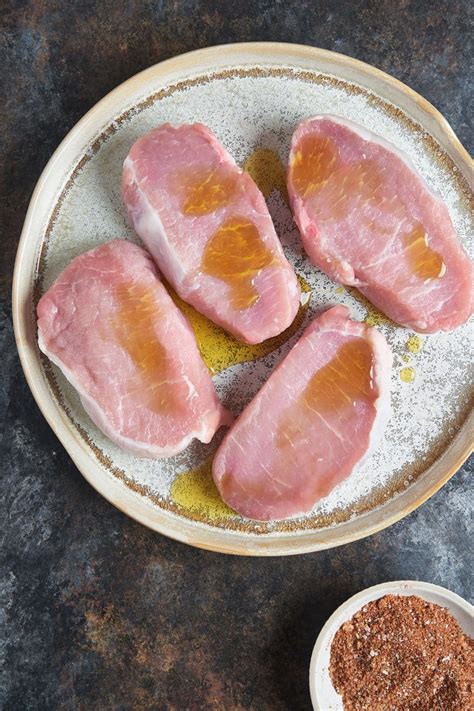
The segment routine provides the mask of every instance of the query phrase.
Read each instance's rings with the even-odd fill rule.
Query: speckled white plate
[[[343,711],[342,698],[334,688],[329,675],[330,653],[332,642],[336,633],[342,624],[351,618],[365,605],[386,595],[416,595],[431,603],[447,608],[456,619],[465,633],[474,639],[474,609],[471,604],[456,594],[443,587],[420,581],[392,581],[368,588],[353,596],[340,606],[331,616],[322,629],[317,639],[313,652],[310,665],[310,690],[313,707],[316,711]]]
[[[472,332],[469,324],[452,333],[409,340],[414,334],[382,319],[354,293],[339,287],[311,266],[305,256],[277,177],[278,162],[286,163],[290,138],[297,121],[310,115],[328,112],[361,122],[406,152],[429,183],[446,201],[461,239],[467,244],[470,232],[469,189],[470,159],[444,119],[430,104],[398,81],[365,64],[334,53],[303,46],[259,43],[216,47],[187,54],[156,65],[125,82],[96,105],[67,136],[49,162],[33,194],[18,249],[13,292],[15,333],[23,368],[35,398],[54,431],[88,481],[114,505],[151,528],[187,543],[229,553],[260,555],[294,554],[338,545],[372,533],[403,517],[430,496],[454,473],[469,453],[472,433],[470,375]],[[241,519],[219,503],[204,462],[209,462],[219,437],[210,446],[193,446],[176,458],[151,462],[128,455],[109,442],[88,419],[73,389],[37,348],[34,309],[39,298],[73,257],[117,235],[136,240],[126,221],[120,198],[120,178],[123,159],[138,136],[164,121],[207,123],[242,165],[252,153],[254,167],[264,157],[273,159],[276,188],[268,196],[269,207],[286,253],[311,292],[310,301],[301,311],[291,334],[272,343],[263,358],[200,323],[201,332],[218,343],[221,356],[214,379],[222,400],[238,415],[317,310],[336,303],[347,303],[354,317],[379,324],[396,354],[392,385],[394,414],[378,450],[362,468],[317,505],[310,515],[284,522],[263,524]]]

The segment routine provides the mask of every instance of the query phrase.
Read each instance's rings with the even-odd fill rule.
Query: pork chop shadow
[[[193,467],[204,462],[207,459],[214,456],[225,435],[229,428],[225,426],[221,426],[209,443],[203,443],[197,439],[193,439],[186,449],[168,460],[169,464],[171,462],[177,471],[187,467]]]

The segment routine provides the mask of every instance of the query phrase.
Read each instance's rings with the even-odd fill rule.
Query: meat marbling
[[[227,434],[216,454],[213,464],[214,481],[224,501],[244,516],[259,520],[279,519],[307,512],[360,464],[383,431],[390,413],[390,380],[392,356],[384,337],[375,329],[349,319],[348,307],[336,306],[327,311],[309,325],[300,339],[247,407]]]
[[[120,447],[140,456],[155,458],[170,456],[183,450],[194,437],[208,443],[218,428],[232,419],[219,402],[209,373],[199,354],[191,326],[172,301],[158,277],[152,259],[143,249],[125,240],[114,240],[75,258],[41,299],[37,307],[39,344],[42,351],[57,365],[79,393],[85,410],[100,429]]]
[[[294,271],[285,256],[276,233],[263,196],[249,175],[241,170],[209,129],[201,124],[174,126],[166,124],[147,133],[133,145],[124,163],[122,193],[131,223],[156,261],[161,271],[183,300],[241,340],[250,343],[258,343],[283,331],[293,321],[299,306],[300,290]]]
[[[394,321],[420,332],[428,333],[453,329],[466,321],[472,312],[473,294],[473,267],[457,238],[446,204],[433,193],[406,156],[390,143],[348,120],[329,116],[317,116],[301,122],[293,135],[288,172],[288,189],[294,216],[300,230],[305,249],[313,263],[339,282],[357,287],[363,294]]]

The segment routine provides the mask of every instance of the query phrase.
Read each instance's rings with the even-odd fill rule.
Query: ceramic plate
[[[312,704],[315,711],[343,711],[342,697],[335,691],[329,675],[330,652],[333,639],[340,626],[358,612],[363,606],[388,594],[399,595],[416,595],[427,601],[447,608],[456,619],[465,633],[474,638],[474,608],[470,603],[451,591],[439,586],[419,581],[393,581],[371,587],[353,596],[339,607],[328,620],[321,631],[316,642],[311,659],[310,670],[310,688]]]
[[[461,239],[467,244],[469,232],[469,158],[444,119],[431,105],[398,81],[365,64],[334,53],[303,46],[259,43],[216,47],[180,56],[145,70],[106,96],[77,124],[53,155],[38,183],[28,211],[17,256],[13,290],[15,333],[23,368],[35,398],[54,431],[88,481],[114,505],[151,528],[187,543],[224,552],[257,555],[293,554],[338,545],[375,532],[410,512],[438,489],[454,473],[468,455],[470,399],[469,361],[470,325],[464,326],[454,333],[420,337],[387,321],[354,291],[343,289],[312,267],[305,256],[287,204],[283,175],[292,131],[301,118],[328,112],[361,122],[406,152],[434,190],[445,199]],[[392,390],[393,415],[385,436],[374,456],[355,474],[339,486],[307,516],[281,522],[259,523],[239,518],[220,501],[210,479],[210,461],[223,432],[209,446],[195,444],[171,460],[147,461],[124,453],[104,437],[86,416],[78,397],[58,370],[38,352],[34,311],[39,298],[73,257],[111,238],[122,237],[138,241],[126,221],[120,197],[121,165],[131,145],[141,134],[164,122],[202,122],[210,126],[241,166],[245,166],[262,188],[286,253],[300,277],[305,301],[292,327],[284,335],[255,348],[239,344],[184,305],[196,332],[200,346],[223,402],[238,414],[293,344],[316,311],[336,303],[348,304],[353,317],[378,326],[385,334],[395,356]]]

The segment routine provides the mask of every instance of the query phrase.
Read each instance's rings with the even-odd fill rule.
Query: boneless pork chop
[[[258,520],[279,519],[309,511],[319,499],[325,496],[340,482],[347,477],[366,455],[383,430],[390,414],[390,391],[391,353],[383,335],[362,323],[351,321],[347,307],[337,305],[311,323],[301,338],[273,373],[227,434],[214,459],[212,475],[224,501],[243,515]]]
[[[130,221],[156,261],[161,271],[183,300],[241,340],[250,343],[258,343],[283,331],[293,321],[299,306],[300,289],[294,272],[284,255],[263,196],[249,175],[242,171],[208,128],[200,124],[173,126],[166,124],[141,137],[133,146],[124,163],[122,190]]]
[[[208,443],[222,423],[229,423],[229,416],[219,403],[211,379],[198,351],[192,329],[185,318],[174,304],[159,279],[150,256],[141,248],[127,241],[115,240],[76,257],[37,304],[39,347],[62,371],[79,393],[85,410],[98,427],[120,447],[140,456],[154,458],[170,456],[184,449],[194,437]]]
[[[408,159],[392,144],[349,121],[329,116],[318,116],[301,122],[293,135],[288,172],[288,187],[293,213],[301,233],[304,246],[312,262],[339,282],[356,287],[382,311],[395,321],[418,331],[427,333],[454,329],[468,319],[472,310],[473,269],[470,261],[459,242],[445,204],[429,187]]]

